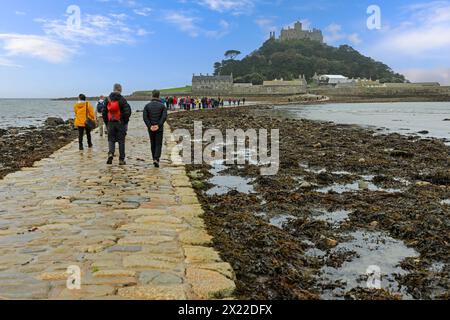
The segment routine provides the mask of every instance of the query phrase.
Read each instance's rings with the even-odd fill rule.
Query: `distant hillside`
[[[161,94],[183,93],[187,93],[192,91],[192,86],[186,86],[184,87],[170,88],[164,89],[160,89]],[[152,93],[152,91],[137,91],[133,93],[132,96],[150,96]]]
[[[309,40],[301,40],[281,41],[270,39],[264,43],[262,47],[241,60],[225,60],[214,64],[215,74],[228,75],[232,73],[236,82],[251,82],[255,84],[260,84],[265,80],[270,80],[282,78],[288,80],[298,78],[299,74],[305,74],[308,81],[316,74],[341,74],[351,78],[364,78],[378,80],[383,83],[390,82],[399,83],[407,81],[404,76],[395,72],[388,66],[371,58],[364,56],[348,45],[344,45],[337,48]]]

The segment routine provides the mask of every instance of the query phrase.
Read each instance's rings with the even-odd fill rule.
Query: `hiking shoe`
[[[122,166],[126,165],[126,161],[124,160],[119,160],[119,165]]]
[[[84,149],[84,148],[81,144],[79,147],[80,152],[81,151],[85,150]]]
[[[93,147],[93,144],[91,144],[87,147],[90,149],[94,148]]]
[[[159,168],[160,166],[160,165],[159,161],[154,161],[154,164],[155,168]]]
[[[114,157],[112,156],[114,155],[109,155],[108,158],[107,163],[108,165],[112,165]]]

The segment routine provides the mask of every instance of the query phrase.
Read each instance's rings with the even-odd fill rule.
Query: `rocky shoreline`
[[[214,128],[223,131],[235,128],[247,129],[252,128],[280,129],[280,172],[275,176],[259,176],[260,168],[256,165],[213,167],[206,165],[188,165],[188,172],[205,212],[205,219],[209,232],[214,238],[214,246],[220,253],[223,259],[231,264],[237,275],[237,296],[244,299],[448,299],[450,295],[450,192],[449,147],[439,140],[394,134],[376,135],[374,131],[355,126],[321,122],[278,118],[269,108],[263,106],[172,114],[169,121],[173,129],[189,129],[193,134],[193,121],[203,121],[203,129]],[[366,283],[369,277],[366,273],[372,264],[380,265],[383,290],[367,289]]]
[[[34,162],[48,157],[56,151],[74,140],[77,136],[77,131],[74,129],[73,120],[65,121],[59,118],[48,118],[43,126],[39,127],[15,127],[4,129],[0,129],[0,180],[8,174],[19,170],[22,168],[32,166]]]

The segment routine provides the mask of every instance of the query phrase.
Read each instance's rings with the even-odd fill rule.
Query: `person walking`
[[[160,97],[160,93],[158,90],[154,90],[152,96],[152,101],[145,106],[143,114],[143,119],[148,129],[150,138],[151,148],[153,160],[153,163],[156,168],[160,168],[160,162],[162,150],[163,143],[164,129],[164,125],[167,119],[168,115],[167,109],[165,107],[161,102]]]
[[[99,131],[100,136],[103,137],[105,130],[104,123],[102,115],[103,114],[103,110],[106,106],[105,105],[105,97],[102,95],[98,101],[96,111],[97,109],[97,115]]]
[[[89,148],[93,148],[91,133],[95,128],[96,124],[96,117],[94,109],[90,102],[86,101],[86,96],[83,94],[79,94],[79,101],[75,104],[74,108],[75,118],[74,124],[77,128],[79,133],[79,149],[80,151],[84,150],[83,140],[84,138],[84,133],[86,133]]]
[[[79,101],[75,104],[74,108],[75,118],[74,125],[78,128],[79,136],[79,150],[82,151],[84,150],[83,140],[85,131],[87,137],[88,145],[89,149],[93,147],[92,141],[91,132],[95,127],[96,118],[94,110],[90,102],[86,101],[86,96],[83,94],[79,94]]]
[[[126,99],[122,95],[122,86],[119,84],[115,84],[112,92],[109,97],[105,99],[105,107],[102,114],[105,123],[107,127],[108,132],[109,150],[107,164],[112,165],[115,154],[115,146],[117,142],[119,145],[119,165],[126,165],[125,156],[125,142],[129,119],[132,113],[131,108]]]

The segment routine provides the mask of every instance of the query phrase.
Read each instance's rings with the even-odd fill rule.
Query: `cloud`
[[[36,21],[41,23],[44,31],[47,35],[76,43],[92,43],[98,45],[108,45],[126,43],[133,43],[134,41],[133,35],[134,35],[138,32],[130,27],[124,22],[128,19],[128,15],[123,14],[97,15],[85,14],[87,15],[82,16],[81,26],[79,28],[75,26],[68,26],[66,21],[59,19],[54,20],[38,19]]]
[[[231,12],[235,15],[245,14],[250,12],[254,8],[254,4],[255,0],[197,0],[197,3],[210,9],[214,11],[222,12]]]
[[[73,49],[57,41],[45,36],[28,35],[18,34],[0,34],[0,40],[2,43],[2,48],[6,57],[10,57],[23,56],[36,58],[53,63],[60,63],[68,60],[75,52]]]
[[[278,30],[275,24],[273,19],[269,18],[267,18],[261,17],[263,18],[256,19],[255,22],[264,33],[267,33]]]
[[[417,68],[407,69],[401,70],[401,73],[405,75],[410,81],[415,82],[438,82],[442,85],[450,85],[450,67],[440,67],[439,68],[425,69]]]
[[[4,57],[0,57],[0,67],[7,67],[20,68],[23,67],[15,63],[9,59]]]
[[[146,8],[135,9],[133,10],[135,14],[146,17],[150,15],[150,14],[153,10],[151,8],[145,7]]]
[[[390,28],[389,32],[383,33],[375,45],[378,50],[398,53],[400,52],[405,55],[418,57],[435,53],[441,53],[444,49],[447,53],[450,49],[450,1],[434,1],[427,3],[421,3],[408,6],[404,8],[404,13],[407,17],[399,23],[399,26],[395,28]]]
[[[25,16],[27,14],[25,12],[21,11],[15,11],[15,15],[21,16]]]
[[[169,23],[177,27],[181,31],[185,33],[194,38],[203,35],[207,37],[214,38],[220,38],[224,36],[229,33],[230,28],[230,24],[224,20],[219,20],[219,29],[215,30],[208,30],[204,29],[199,25],[201,21],[199,18],[182,13],[176,12],[170,12],[165,15],[164,20]]]
[[[166,15],[165,18],[166,21],[176,26],[183,32],[187,33],[189,36],[194,37],[198,37],[199,35],[199,27],[197,26],[198,18],[185,15],[182,14],[177,12],[173,12]]]
[[[349,41],[352,45],[357,45],[361,43],[362,43],[362,41],[360,37],[357,33],[348,34],[343,31],[341,25],[335,23],[331,23],[328,27],[325,28],[324,37],[324,41],[329,44],[335,44],[339,42],[341,43],[345,41]]]

